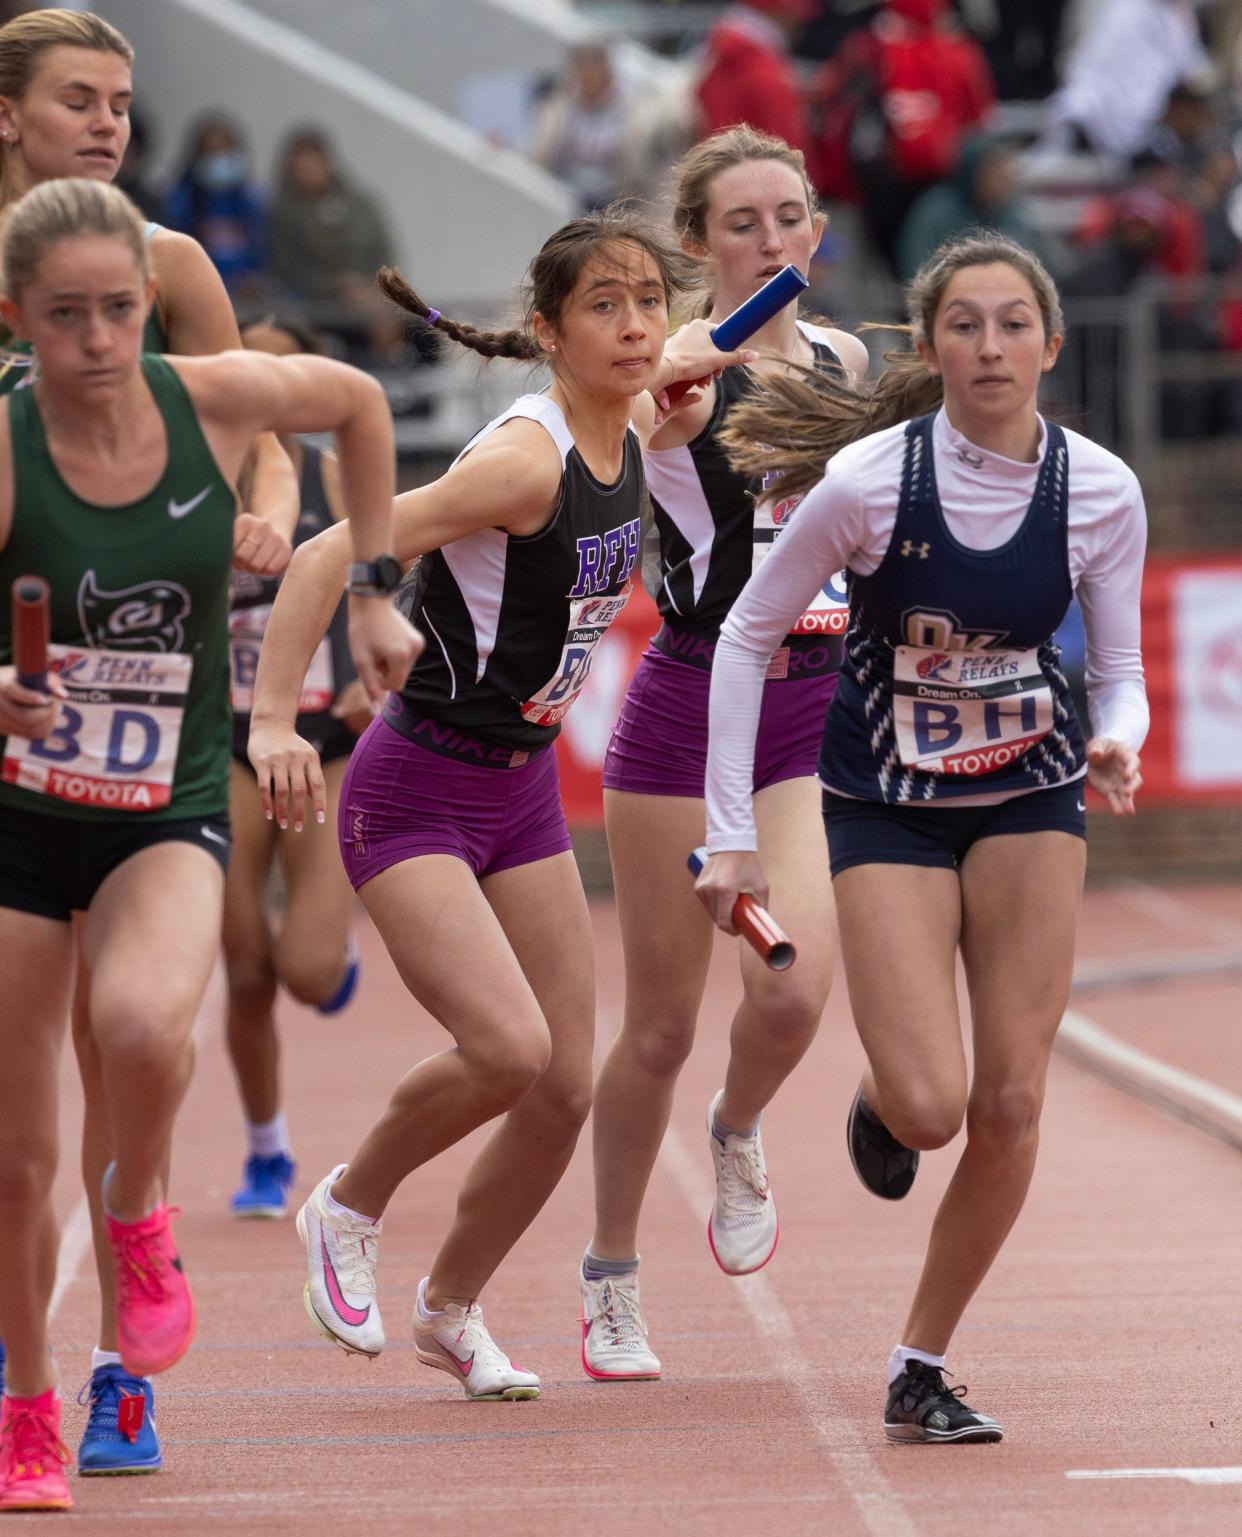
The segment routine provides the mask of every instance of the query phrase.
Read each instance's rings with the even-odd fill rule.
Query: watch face
[[[401,580],[401,568],[399,562],[392,555],[383,555],[376,560],[375,565],[378,586],[385,591],[395,591]]]

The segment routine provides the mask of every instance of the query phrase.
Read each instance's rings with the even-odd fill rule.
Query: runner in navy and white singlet
[[[105,19],[88,12],[48,7],[12,18],[0,31],[0,231],[13,204],[30,188],[51,180],[78,176],[110,184],[120,169],[129,140],[133,50],[127,39]],[[99,1194],[100,1180],[114,1152],[107,1122],[99,1054],[86,1007],[91,970],[78,950],[71,1026],[85,1097],[82,1161],[100,1290],[100,1321],[88,1390],[89,1414],[77,1455],[80,1476],[148,1473],[163,1465],[153,1413],[145,1413],[134,1432],[132,1408],[128,1435],[118,1431],[121,1400],[141,1393],[148,1410],[153,1402],[152,1384],[123,1372],[116,1347],[111,1257]],[[190,236],[148,222],[145,232],[156,296],[143,335],[143,351],[187,355],[221,352],[239,346],[237,326],[225,287],[205,250]],[[256,441],[247,507],[234,518],[233,541],[238,568],[257,573],[277,573],[287,564],[296,509],[296,479],[275,435],[262,433]],[[37,372],[30,344],[0,328],[0,395],[29,387]],[[0,1380],[3,1376],[3,1347],[0,1343]]]
[[[648,577],[664,623],[634,672],[603,766],[606,819],[626,961],[625,1018],[596,1085],[593,1127],[597,1223],[580,1270],[584,1371],[600,1380],[652,1379],[661,1373],[638,1299],[638,1230],[643,1200],[671,1111],[677,1078],[693,1042],[715,931],[688,878],[685,855],[703,842],[708,693],[717,634],[736,597],[788,524],[797,499],[766,497],[760,476],[741,475],[728,464],[718,435],[728,410],[786,369],[819,370],[843,392],[867,373],[867,351],[856,337],[801,321],[791,305],[750,340],[762,356],[752,368],[729,368],[698,405],[673,417],[656,433],[645,459],[658,539],[658,570]],[[830,580],[791,626],[764,688],[754,779],[764,852],[773,871],[775,915],[799,943],[799,964],[791,973],[772,973],[748,950],[740,953],[743,998],[733,1019],[729,1066],[707,1119],[717,1187],[707,1238],[717,1263],[732,1276],[756,1270],[770,1259],[777,1241],[776,1203],[768,1184],[758,1118],[812,1041],[832,982],[831,895],[826,849],[805,831],[819,815],[814,760],[835,681],[846,614],[844,593]],[[723,131],[690,150],[677,168],[675,226],[684,246],[708,274],[710,319],[720,321],[788,263],[806,273],[825,225],[798,150],[744,125]]]
[[[397,498],[396,557],[419,564],[408,598],[428,645],[409,682],[362,738],[342,788],[339,835],[347,870],[410,991],[436,1015],[456,1044],[408,1072],[353,1159],[322,1178],[297,1216],[308,1259],[305,1305],[319,1330],[348,1351],[375,1356],[385,1343],[374,1284],[381,1216],[402,1180],[478,1126],[503,1117],[465,1179],[455,1224],[419,1288],[412,1327],[418,1359],[453,1376],[471,1400],[537,1397],[539,1376],[512,1363],[488,1333],[477,1298],[564,1173],[589,1107],[594,1014],[592,946],[586,905],[561,806],[552,742],[587,678],[595,646],[624,603],[639,555],[643,482],[641,455],[656,420],[650,388],[707,376],[754,353],[718,353],[704,321],[685,328],[666,346],[668,304],[682,261],[628,214],[598,214],[575,221],[550,238],[531,266],[525,326],[505,333],[480,333],[431,312],[394,272],[382,276],[388,294],[452,338],[486,355],[550,360],[553,380],[544,394],[524,396],[473,439],[442,479]],[[301,821],[307,796],[323,807],[322,779],[312,749],[293,732],[298,686],[345,573],[335,529],[297,551],[273,611],[260,660],[250,754],[282,820]]]
[[[225,886],[223,945],[228,985],[227,1043],[245,1114],[248,1147],[242,1183],[230,1200],[233,1214],[244,1219],[283,1217],[295,1171],[280,1089],[280,1045],[274,1012],[278,987],[327,1016],[346,1007],[356,990],[359,957],[350,929],[356,900],[342,866],[335,834],[336,806],[349,755],[374,713],[349,658],[346,603],[342,597],[302,684],[297,727],[318,750],[328,791],[328,823],[309,825],[301,839],[282,838],[264,815],[257,783],[246,753],[253,689],[262,639],[278,587],[278,578],[233,572],[229,623],[233,732],[230,783],[231,856]],[[334,524],[342,515],[336,458],[309,443],[291,437],[282,443],[298,471],[300,512],[294,534],[295,548]],[[272,315],[243,328],[243,346],[281,356],[322,352],[317,338],[289,316]],[[285,896],[279,926],[273,924],[267,899],[272,867],[279,855]]]
[[[1146,517],[1136,476],[1111,453],[1037,415],[1037,385],[1056,360],[1064,327],[1055,286],[1033,255],[1001,235],[978,234],[940,248],[914,278],[908,301],[917,348],[901,369],[942,379],[944,408],[839,449],[803,501],[791,532],[740,597],[722,632],[713,678],[708,776],[708,863],[699,884],[724,929],[739,890],[765,897],[751,808],[751,760],[766,660],[822,573],[848,567],[852,608],[840,686],[825,729],[820,776],[850,1000],[869,1064],[847,1120],[848,1149],[860,1178],[876,1195],[897,1200],[911,1187],[919,1151],[944,1146],[966,1122],[967,1142],[933,1226],[928,1255],[900,1343],[891,1353],[884,1430],[893,1441],[999,1441],[998,1421],[973,1409],[944,1381],[945,1354],[957,1324],[1021,1210],[1033,1171],[1049,1053],[1068,998],[1085,860],[1085,787],[1089,781],[1117,814],[1132,814],[1148,714],[1138,639]],[[1084,614],[1092,736],[1084,742],[1052,639],[1075,592]],[[760,444],[787,440],[788,410],[772,398],[735,416],[732,440],[742,466],[768,460]],[[806,488],[838,443],[838,426],[805,414],[795,425],[805,447],[784,458],[792,489]],[[975,1066],[968,1078],[954,981],[959,949],[970,989]]]

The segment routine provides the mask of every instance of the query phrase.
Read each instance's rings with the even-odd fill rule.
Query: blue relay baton
[[[788,304],[795,301],[808,286],[808,279],[791,264],[786,266],[711,331],[712,340],[722,352],[730,352],[740,347]],[[674,402],[693,386],[691,381],[678,381],[665,390],[670,402]]]

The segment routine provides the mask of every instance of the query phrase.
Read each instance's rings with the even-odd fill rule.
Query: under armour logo
[[[927,541],[916,546],[911,539],[904,539],[900,553],[904,557],[915,555],[921,560],[925,560],[929,557],[930,545]]]
[[[963,447],[959,447],[957,451],[959,459],[962,462],[973,468],[981,468],[984,463],[984,459],[982,455],[973,454]]]

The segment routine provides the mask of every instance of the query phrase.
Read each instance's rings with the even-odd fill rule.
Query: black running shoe
[[[890,1388],[885,1409],[885,1432],[888,1439],[897,1442],[955,1442],[978,1443],[999,1442],[1003,1437],[1002,1428],[996,1420],[973,1409],[964,1402],[965,1384],[949,1389],[940,1369],[918,1360],[910,1360]]]
[[[919,1162],[919,1152],[907,1147],[892,1136],[885,1125],[867,1104],[860,1088],[852,1105],[847,1122],[847,1143],[851,1160],[861,1182],[874,1194],[888,1200],[898,1200],[907,1195],[913,1183]]]

